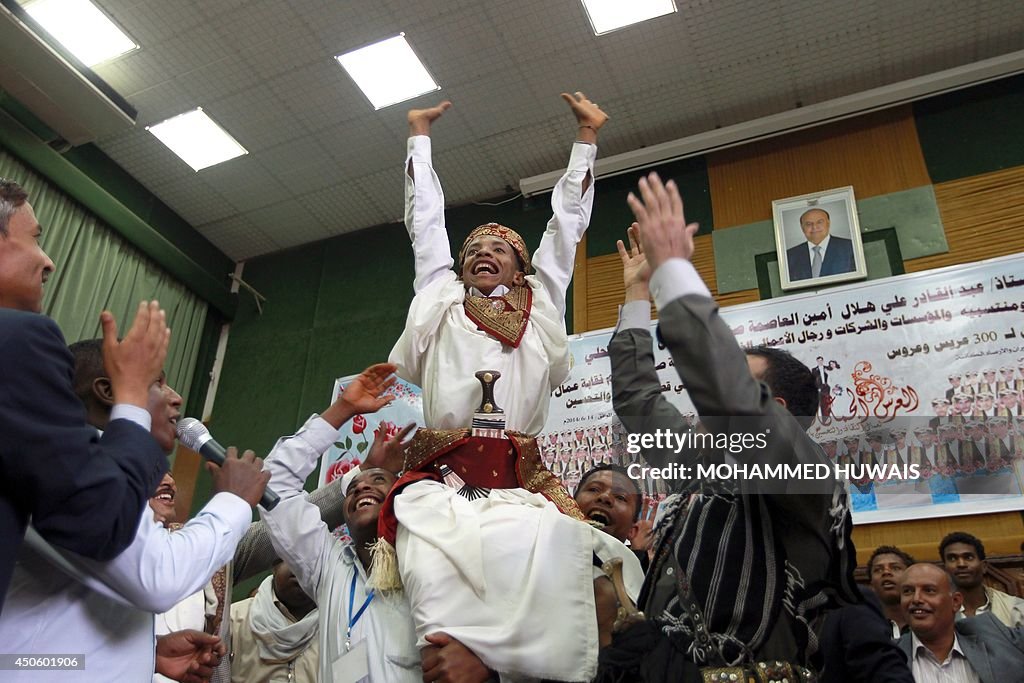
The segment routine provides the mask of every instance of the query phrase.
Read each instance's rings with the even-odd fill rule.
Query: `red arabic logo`
[[[891,378],[871,374],[872,364],[866,361],[859,361],[855,367],[851,376],[854,382],[854,387],[850,408],[851,416],[872,416],[883,419],[892,419],[902,410],[908,413],[916,410],[919,404],[918,394],[911,386],[899,387],[895,386]]]

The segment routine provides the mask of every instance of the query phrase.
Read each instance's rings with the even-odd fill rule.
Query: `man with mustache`
[[[946,572],[932,564],[920,563],[911,566],[904,572],[901,584],[902,605],[912,632],[902,636],[899,645],[909,659],[915,682],[922,683],[941,680],[953,683],[999,683],[1017,679],[1024,666],[1024,632],[1019,628],[1009,629],[991,614],[982,614],[972,618],[956,619],[964,598]]]
[[[801,229],[807,241],[787,249],[787,262],[790,280],[794,281],[852,272],[856,269],[854,257],[853,244],[851,240],[830,234],[830,216],[827,211],[819,208],[812,208],[801,214],[799,218]]]

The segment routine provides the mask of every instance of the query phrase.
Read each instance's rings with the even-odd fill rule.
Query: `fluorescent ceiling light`
[[[595,34],[600,35],[636,23],[676,12],[675,0],[582,0]]]
[[[138,45],[117,26],[98,8],[88,0],[32,0],[23,4],[25,11],[49,33],[85,65],[91,67],[136,49]]]
[[[248,153],[241,145],[216,123],[205,114],[201,108],[193,110],[171,118],[146,128],[156,137],[196,171]]]
[[[440,89],[407,42],[403,34],[335,57],[376,109],[380,109],[432,91]]]

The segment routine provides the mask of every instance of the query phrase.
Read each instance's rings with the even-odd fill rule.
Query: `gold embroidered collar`
[[[517,348],[525,332],[532,306],[532,291],[529,286],[514,286],[505,294],[499,297],[472,296],[467,292],[464,303],[465,314],[481,329],[505,345]]]

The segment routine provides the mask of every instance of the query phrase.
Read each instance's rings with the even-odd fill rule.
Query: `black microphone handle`
[[[211,438],[204,443],[200,447],[198,452],[207,460],[221,467],[225,460],[226,450],[217,442]],[[279,495],[271,489],[266,488],[261,497],[260,504],[268,511],[273,509],[280,501]]]

